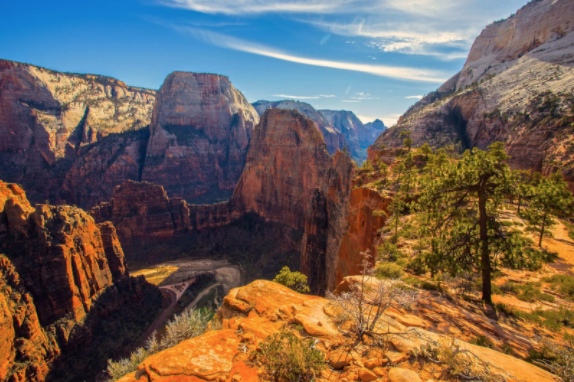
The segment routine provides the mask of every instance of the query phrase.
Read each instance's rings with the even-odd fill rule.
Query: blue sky
[[[290,98],[308,102],[318,109],[351,110],[365,121],[380,117],[389,126],[420,96],[433,90],[461,69],[474,39],[487,24],[510,15],[525,4],[527,0],[130,0],[69,1],[3,0],[0,28],[0,58],[21,61],[62,71],[109,75],[134,86],[158,89],[167,75],[174,70],[217,73],[229,76],[234,85],[252,102],[262,99],[275,100]]]

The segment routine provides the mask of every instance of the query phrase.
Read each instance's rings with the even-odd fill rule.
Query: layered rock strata
[[[435,92],[428,95],[401,117],[398,124],[385,132],[369,150],[369,158],[375,158],[383,144],[392,148],[402,145],[401,130],[411,131],[415,147],[427,142],[436,148],[454,144],[461,150],[473,147],[484,149],[497,140],[504,142],[511,157],[509,163],[515,168],[530,169],[548,174],[557,171],[562,171],[570,181],[574,180],[574,139],[569,132],[574,122],[574,98],[571,90],[574,77],[572,66],[574,37],[572,20],[574,16],[574,6],[570,0],[542,0],[530,2],[509,19],[497,22],[487,27],[475,41],[463,70]]]
[[[241,93],[232,85],[227,77],[217,75],[177,72],[170,74],[159,92],[129,86],[110,77],[63,73],[10,61],[0,60],[0,179],[21,184],[28,192],[28,197],[35,203],[73,204],[87,209],[112,198],[114,188],[127,180],[150,181],[164,186],[169,195],[199,203],[229,200],[242,171],[253,128],[259,122],[259,116]]]
[[[180,72],[174,72],[167,77],[157,95],[151,126],[151,134],[147,150],[142,180],[162,185],[171,196],[180,197],[190,201],[207,194],[221,193],[221,200],[227,200],[233,191],[244,167],[246,154],[254,127],[259,121],[259,116],[241,93],[235,89],[227,77],[218,75]]]
[[[301,246],[301,266],[303,271],[310,276],[310,285],[317,294],[324,294],[325,290],[334,288],[339,274],[347,275],[348,266],[339,272],[340,247],[350,225],[348,217],[351,196],[352,180],[356,167],[350,157],[338,151],[333,158],[327,153],[322,135],[315,124],[297,111],[280,109],[269,109],[264,114],[254,133],[243,172],[230,201],[213,205],[191,205],[178,198],[169,198],[163,187],[144,182],[127,182],[115,189],[112,200],[93,209],[91,213],[98,222],[113,221],[124,247],[135,242],[165,240],[178,236],[184,236],[193,232],[225,226],[249,214],[253,214],[268,221],[284,225],[298,232],[305,232]],[[352,249],[348,248],[343,253],[345,261],[353,261]],[[372,226],[367,223],[365,237],[372,240]],[[353,253],[357,256],[364,247],[361,243]],[[359,219],[372,219],[362,215]]]
[[[0,258],[0,324],[2,331],[2,340],[0,344],[0,379],[14,381],[44,381],[48,376],[50,365],[55,361],[65,347],[89,344],[92,335],[90,327],[100,316],[104,316],[135,299],[142,299],[141,289],[146,279],[129,278],[123,251],[114,227],[110,222],[97,225],[91,216],[76,207],[41,205],[31,206],[23,190],[18,185],[0,182],[0,253],[5,253]],[[106,299],[100,298],[105,291]]]
[[[96,195],[85,201],[78,196],[97,190],[105,190],[107,182],[119,177],[122,181],[131,176],[137,177],[137,168],[133,174],[121,166],[128,156],[122,153],[130,144],[122,137],[129,132],[145,128],[150,122],[156,91],[131,87],[118,80],[103,76],[62,73],[22,63],[0,60],[0,162],[0,179],[21,183],[28,191],[29,197],[36,202],[65,200],[69,203],[93,205],[97,196],[109,198],[110,194]],[[96,162],[88,165],[83,163],[86,155],[90,155],[91,147],[109,136],[118,137],[121,141],[106,150],[113,151],[105,159],[104,151],[100,150],[95,158],[92,152],[90,160]],[[79,169],[70,173],[71,166]],[[93,184],[96,176],[99,184]],[[121,160],[116,155],[125,155]],[[92,184],[85,184],[87,178]],[[106,176],[101,177],[102,170]]]

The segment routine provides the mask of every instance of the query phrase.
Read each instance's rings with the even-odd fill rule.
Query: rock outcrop
[[[265,112],[253,134],[245,167],[230,201],[212,205],[192,205],[179,198],[169,198],[162,187],[151,183],[128,181],[114,190],[114,196],[110,201],[92,209],[91,213],[97,222],[111,221],[115,226],[122,244],[128,251],[134,243],[163,241],[192,234],[196,232],[225,226],[252,213],[267,221],[283,225],[304,234],[301,243],[301,266],[303,271],[310,276],[310,285],[318,295],[336,286],[338,275],[346,276],[348,267],[339,270],[339,249],[345,235],[355,237],[363,228],[353,228],[353,233],[346,234],[350,224],[348,219],[352,182],[356,166],[348,155],[338,151],[333,158],[327,153],[322,135],[315,124],[297,111],[273,108]],[[355,252],[349,243],[343,253],[346,262],[357,260],[360,251],[373,246],[358,245]],[[372,217],[363,214],[353,220],[370,222]],[[365,237],[372,240],[372,226],[368,223],[364,230],[369,232]]]
[[[255,131],[247,158],[247,162],[232,199],[232,201],[246,212],[253,212],[267,219],[285,224],[293,228],[300,229],[304,226],[305,215],[309,209],[314,189],[322,184],[325,180],[332,161],[325,147],[325,142],[319,130],[312,121],[297,111],[272,108],[267,110],[261,119],[261,123]]]
[[[0,180],[22,184],[32,202],[77,205],[83,208],[91,208],[112,197],[114,188],[127,180],[147,180],[164,186],[169,195],[199,203],[229,200],[243,168],[253,128],[259,122],[259,116],[241,93],[234,88],[227,77],[217,75],[176,72],[169,75],[158,94],[152,90],[130,87],[118,80],[101,76],[63,73],[11,61],[0,60]]]
[[[112,284],[114,276],[118,279],[127,274],[122,251],[114,231],[108,224],[104,226],[104,240],[102,240],[102,233],[91,216],[78,208],[63,206],[38,205],[33,209],[26,199],[23,190],[16,185],[0,182],[0,232],[1,250],[13,263],[18,273],[26,276],[20,280],[32,296],[42,325],[47,326],[66,316],[75,321],[80,321],[88,313],[93,302],[100,291]],[[110,263],[114,264],[115,268],[110,269]]]
[[[235,89],[227,77],[218,75],[181,72],[174,72],[167,77],[157,95],[151,126],[151,134],[147,148],[146,158],[142,179],[163,186],[170,196],[179,197],[192,202],[203,196],[213,202],[218,193],[220,201],[227,200],[231,195],[242,172],[253,129],[259,121],[259,116],[241,93]]]
[[[391,198],[383,198],[377,191],[362,187],[358,187],[353,189],[350,196],[349,211],[347,216],[348,228],[341,242],[338,254],[338,264],[336,277],[329,286],[329,290],[331,290],[342,281],[344,277],[348,276],[361,274],[361,270],[362,262],[361,253],[368,253],[372,256],[369,261],[373,266],[377,252],[375,247],[377,242],[376,237],[378,231],[386,225],[386,216],[390,215],[388,209]],[[386,215],[381,215],[382,211]]]
[[[9,259],[0,255],[0,381],[27,381],[38,382],[44,380],[49,371],[49,365],[59,353],[59,347],[40,325],[33,299],[22,284],[19,276]]]
[[[86,152],[95,144],[110,136],[122,136],[128,132],[145,128],[150,122],[156,91],[131,87],[115,79],[103,76],[62,73],[22,63],[0,60],[0,163],[0,179],[23,184],[31,200],[36,202],[65,200],[69,203],[83,204],[85,200],[73,198],[106,188],[106,182],[118,177],[123,181],[128,176],[136,176],[121,167],[122,161],[115,157],[129,145],[120,142],[121,148],[109,148],[116,153],[100,159],[101,150],[94,164],[84,165]],[[70,168],[75,165],[83,170],[69,173]],[[94,197],[86,203],[92,205],[100,201]],[[91,183],[83,184],[91,170]],[[98,184],[94,184],[95,173],[97,173]],[[100,177],[103,170],[107,176]],[[115,184],[108,186],[110,192]],[[109,194],[101,196],[109,198]]]
[[[429,94],[402,116],[397,125],[383,133],[369,150],[370,159],[376,157],[382,145],[393,148],[401,145],[400,131],[406,130],[411,132],[415,147],[427,142],[433,146],[438,147],[454,144],[461,150],[473,147],[484,149],[495,141],[503,141],[511,158],[509,162],[514,168],[531,169],[548,174],[558,170],[562,171],[570,182],[574,180],[574,164],[573,137],[569,132],[574,122],[574,98],[571,90],[574,79],[572,60],[574,37],[572,19],[574,15],[574,6],[570,0],[540,0],[529,3],[508,19],[497,22],[487,27],[475,41],[463,70],[435,92]]]
[[[427,362],[417,362],[413,354],[425,344],[424,338],[448,343],[450,337],[419,327],[423,321],[414,321],[408,313],[389,310],[380,320],[385,323],[376,327],[374,331],[408,333],[404,335],[389,336],[389,348],[377,353],[359,345],[356,350],[347,348],[348,338],[344,337],[335,324],[335,319],[341,319],[330,301],[316,296],[300,295],[285,287],[275,283],[259,280],[244,287],[231,290],[225,299],[214,320],[221,324],[222,329],[209,331],[198,337],[190,339],[145,359],[138,367],[137,371],[122,378],[118,382],[131,382],[147,380],[240,381],[256,382],[264,379],[263,371],[250,357],[250,351],[258,348],[267,337],[278,332],[292,323],[301,326],[301,335],[315,339],[315,347],[335,369],[328,368],[314,378],[321,382],[363,379],[369,381],[375,379],[397,381],[437,380],[449,374],[444,365],[435,364],[432,368],[423,366]],[[554,380],[553,375],[529,363],[491,349],[459,341],[460,348],[475,354],[478,358],[488,362],[497,370],[505,370],[504,376],[510,381],[550,382]]]
[[[101,336],[101,332],[92,334],[92,327],[97,326],[100,319],[143,298],[153,287],[142,278],[129,278],[123,251],[114,227],[110,221],[97,225],[92,217],[80,209],[68,206],[30,205],[23,190],[17,185],[0,182],[0,254],[0,279],[0,329],[2,334],[0,344],[0,379],[12,381],[43,381],[50,375],[52,364],[64,362],[70,355],[70,350],[80,345],[86,350],[93,336]]]
[[[350,145],[345,136],[341,131],[336,129],[325,117],[322,113],[313,108],[310,104],[298,101],[286,100],[273,102],[260,100],[252,104],[261,117],[267,109],[274,108],[293,110],[296,110],[314,122],[316,126],[321,132],[325,141],[327,150],[332,156],[338,149],[342,150]]]

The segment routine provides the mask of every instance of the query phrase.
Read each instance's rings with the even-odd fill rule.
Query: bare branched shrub
[[[549,354],[548,359],[537,359],[532,362],[550,371],[560,378],[562,382],[574,382],[574,349],[570,346],[562,346],[546,339],[542,341],[542,346],[546,349]]]
[[[394,333],[382,333],[375,330],[378,322],[386,310],[390,308],[399,309],[411,306],[418,298],[418,292],[406,286],[400,281],[391,279],[378,280],[371,277],[372,271],[370,264],[371,255],[368,251],[360,253],[363,257],[361,279],[359,283],[351,284],[348,291],[337,295],[329,292],[327,296],[337,308],[337,316],[335,322],[351,321],[351,325],[345,330],[339,329],[354,338],[355,343],[364,342],[364,335],[376,340],[382,336]]]
[[[424,357],[434,363],[446,365],[450,374],[460,380],[487,382],[506,382],[510,379],[514,379],[507,371],[493,365],[489,362],[483,360],[478,356],[467,349],[462,348],[460,343],[456,338],[443,337],[440,341],[436,341],[415,330],[411,332],[426,343],[416,352],[415,355]]]
[[[166,328],[166,333],[159,341],[155,331],[147,341],[145,346],[138,349],[131,354],[129,358],[120,359],[119,361],[108,360],[108,364],[107,371],[111,378],[111,381],[115,381],[132,372],[136,371],[139,364],[144,361],[147,357],[174,346],[187,339],[199,336],[205,332],[209,318],[209,313],[201,310],[187,310],[179,315],[175,316],[173,320],[168,322]]]

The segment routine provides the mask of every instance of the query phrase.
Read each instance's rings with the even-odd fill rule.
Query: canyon
[[[497,141],[504,142],[510,158],[509,163],[513,168],[539,171],[546,175],[560,170],[570,183],[574,180],[574,143],[570,134],[574,121],[574,98],[572,94],[572,84],[574,80],[574,70],[572,63],[574,27],[571,21],[574,16],[574,8],[569,0],[541,0],[531,2],[509,18],[487,26],[475,41],[462,71],[410,108],[399,120],[396,126],[384,132],[368,150],[371,161],[384,154],[384,148],[397,148],[402,146],[401,131],[410,132],[415,147],[427,142],[434,148],[453,146],[460,152],[475,147],[482,149]]]
[[[2,380],[19,381],[45,381],[55,371],[52,366],[66,361],[72,349],[80,345],[87,348],[92,340],[101,335],[93,332],[100,318],[108,316],[121,307],[140,301],[154,288],[141,277],[135,278],[129,277],[123,252],[114,227],[108,222],[97,225],[91,216],[80,209],[68,206],[30,205],[23,190],[15,184],[8,184],[0,181],[0,247],[1,288],[0,298],[2,310],[2,350],[0,354],[0,376]],[[68,370],[76,370],[77,366],[71,367],[67,365]],[[85,366],[88,372],[96,370]]]
[[[322,295],[325,291],[334,289],[340,280],[355,270],[356,266],[346,265],[356,263],[360,251],[368,249],[374,252],[374,234],[384,225],[385,219],[373,217],[374,210],[386,208],[379,194],[358,188],[352,190],[356,166],[349,156],[339,151],[332,157],[328,154],[323,137],[315,123],[297,111],[289,109],[272,108],[265,111],[253,134],[244,169],[230,201],[211,205],[193,205],[180,198],[171,198],[161,186],[146,182],[129,181],[115,188],[113,199],[92,209],[91,213],[97,222],[111,221],[116,228],[127,257],[138,263],[148,263],[166,255],[164,246],[169,245],[175,256],[187,256],[198,248],[204,248],[214,235],[222,235],[234,225],[246,219],[256,219],[259,232],[273,232],[275,247],[281,249],[278,254],[260,253],[253,247],[250,262],[256,264],[263,258],[274,263],[264,274],[271,278],[285,264],[291,263],[294,268],[300,268],[310,277],[309,283],[315,293]],[[243,240],[249,240],[255,233],[242,231]],[[144,249],[154,246],[163,254]],[[198,251],[203,255],[216,256],[216,253]]]

